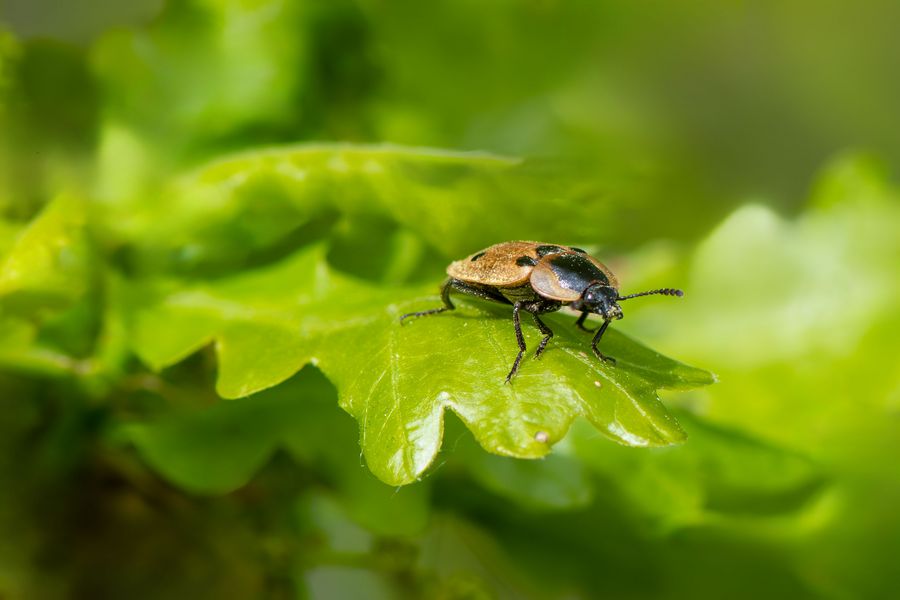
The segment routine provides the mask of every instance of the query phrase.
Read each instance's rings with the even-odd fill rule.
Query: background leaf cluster
[[[467,2],[244,0],[145,0],[113,6],[88,0],[64,7],[44,0],[0,4],[0,597],[619,598],[884,598],[900,589],[893,558],[900,552],[900,480],[892,463],[900,444],[897,352],[900,194],[890,172],[900,158],[893,2],[670,5],[651,9],[627,2]],[[458,314],[396,327],[399,313],[437,304],[437,285],[446,262],[497,241],[516,238],[576,243],[604,257],[630,290],[677,284],[688,292],[682,301],[635,301],[605,342],[620,361],[615,370],[587,359],[588,341],[563,313],[548,319],[559,333],[542,361],[527,360],[513,386],[500,384],[515,350],[507,310],[464,300]],[[714,387],[709,373],[663,357],[635,340],[718,374]]]

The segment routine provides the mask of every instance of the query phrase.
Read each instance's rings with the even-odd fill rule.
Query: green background
[[[900,5],[894,2],[720,2],[309,0],[0,0],[0,598],[888,598],[900,595],[900,358],[900,188],[893,173],[900,162]],[[542,361],[527,359],[513,385],[501,385],[516,348],[507,309],[463,301],[459,313],[397,327],[400,313],[434,306],[446,263],[507,239],[535,239],[584,247],[612,266],[626,292],[674,285],[686,297],[631,300],[604,344],[621,361],[618,369],[581,360],[588,343],[563,312],[548,319],[558,333]],[[530,348],[539,335],[526,324]]]

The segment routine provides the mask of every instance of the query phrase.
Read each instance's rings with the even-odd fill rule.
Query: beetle
[[[455,308],[450,298],[451,291],[513,306],[513,319],[519,351],[505,382],[509,382],[517,372],[526,348],[520,321],[521,311],[529,313],[543,336],[535,353],[535,359],[540,357],[554,333],[538,316],[542,314],[556,311],[566,306],[581,312],[575,324],[581,330],[594,333],[591,345],[594,354],[602,361],[615,365],[615,360],[599,351],[598,344],[611,322],[624,317],[619,302],[640,296],[657,295],[682,296],[683,291],[672,288],[663,288],[622,296],[618,292],[619,284],[614,274],[601,262],[580,248],[530,241],[512,241],[497,244],[450,264],[446,271],[449,277],[440,288],[443,307],[404,314],[400,319],[401,325],[406,319],[438,314]],[[604,320],[597,329],[586,329],[584,323],[590,313],[599,314]]]

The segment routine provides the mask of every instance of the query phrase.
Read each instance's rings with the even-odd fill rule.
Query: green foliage
[[[822,158],[851,146],[870,147],[890,165],[898,161],[895,6],[884,0],[846,7],[829,4],[646,6],[617,0],[526,3],[262,0],[144,0],[113,6],[33,0],[0,6],[0,597],[481,598],[896,598],[900,483],[892,458],[900,451],[898,340],[900,195],[887,167],[868,157],[848,153],[828,166],[804,193]],[[673,285],[687,290],[684,299],[635,299],[601,343],[617,365],[598,362],[568,311],[546,316],[556,334],[541,360],[530,357],[540,337],[528,318],[522,323],[530,351],[512,383],[502,383],[517,351],[509,308],[460,297],[455,312],[399,323],[402,313],[439,306],[438,288],[448,261],[506,239],[537,239],[586,247],[613,267],[627,292]],[[717,372],[690,367],[650,348]]]

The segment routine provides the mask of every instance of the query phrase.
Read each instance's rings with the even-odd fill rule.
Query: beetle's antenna
[[[619,297],[615,300],[620,301],[642,296],[655,295],[683,296],[683,291],[678,289],[670,288],[663,288],[654,290],[637,293]]]

